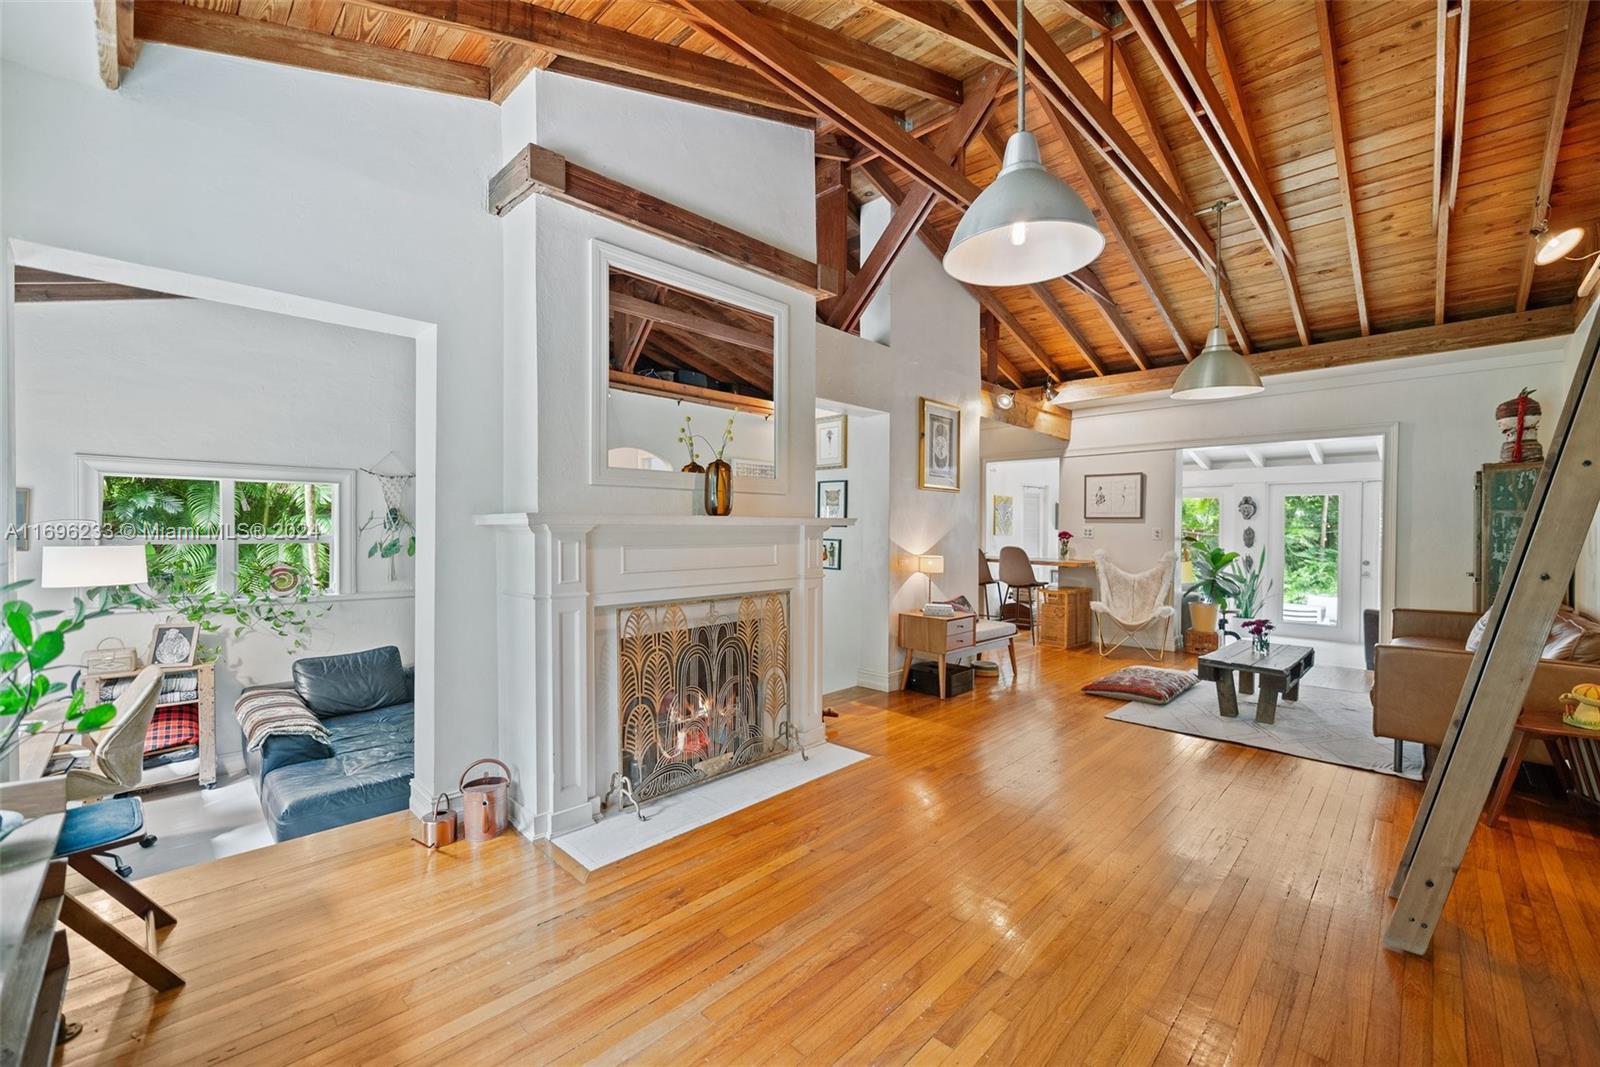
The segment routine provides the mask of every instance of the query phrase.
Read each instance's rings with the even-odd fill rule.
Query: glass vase
[[[704,500],[705,514],[713,516],[728,516],[731,512],[732,476],[732,466],[720,458],[712,461],[706,468],[704,485]]]

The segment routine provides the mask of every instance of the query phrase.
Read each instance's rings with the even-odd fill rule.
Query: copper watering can
[[[451,809],[448,794],[441,793],[435,798],[432,810],[418,819],[411,838],[430,849],[450,844],[456,839],[456,815]]]
[[[496,836],[506,828],[508,821],[508,791],[511,769],[503,762],[492,757],[475,761],[463,772],[460,784],[463,799],[462,822],[465,839],[470,842],[486,841]],[[469,781],[467,776],[481,764],[495,764],[504,775],[474,778]]]

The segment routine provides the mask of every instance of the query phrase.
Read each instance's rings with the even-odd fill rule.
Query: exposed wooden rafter
[[[1212,80],[1204,57],[1197,51],[1178,11],[1167,5],[1133,0],[1121,0],[1122,8],[1194,126],[1268,250],[1283,279],[1297,333],[1303,345],[1311,342],[1286,222],[1278,208],[1268,180],[1257,165],[1248,127],[1239,126]],[[1213,26],[1211,34],[1215,50],[1220,26]]]
[[[987,380],[982,387],[980,398],[980,412],[983,417],[1054,437],[1064,442],[1071,441],[1071,413],[1045,404],[1038,390],[1010,390]],[[1010,393],[1011,401],[1010,406],[1003,406],[995,401],[1003,393]]]
[[[962,84],[960,80],[910,61],[774,7],[758,7],[749,0],[743,0],[743,6],[769,22],[814,58],[824,63],[843,68],[888,85],[896,86],[928,99],[958,105],[962,100]]]
[[[1550,120],[1547,130],[1535,196],[1524,246],[1515,307],[1520,311],[1526,308],[1531,290],[1537,230],[1549,218],[1551,190],[1566,123],[1568,108],[1582,46],[1588,11],[1588,0],[1567,0],[1567,26],[1562,64],[1554,95]]]
[[[769,417],[774,413],[773,401],[757,397],[750,397],[632,374],[612,369],[609,375],[610,387],[619,390],[694,402]]]
[[[561,155],[534,144],[528,144],[490,180],[487,203],[490,213],[503,216],[531,195],[542,194],[568,204],[628,224],[667,240],[756,272],[819,297],[836,295],[820,286],[818,264],[572,162]]]
[[[1470,0],[1438,0],[1436,11],[1435,120],[1433,152],[1433,195],[1432,214],[1435,238],[1435,285],[1434,318],[1436,325],[1445,322],[1446,305],[1449,232],[1459,181],[1461,146],[1467,90]]]
[[[1322,60],[1324,82],[1330,120],[1330,132],[1338,173],[1341,201],[1351,264],[1356,306],[1362,335],[1371,334],[1371,326],[1366,297],[1358,230],[1358,217],[1353,193],[1354,183],[1349,155],[1349,148],[1340,93],[1336,39],[1332,23],[1331,0],[1314,0],[1313,6],[1316,17]]]
[[[16,303],[141,300],[152,299],[184,299],[172,294],[25,266],[17,266],[14,270],[14,298]]]
[[[847,277],[849,272],[849,220],[850,212],[847,168],[844,161],[835,158],[819,157],[815,161],[816,187],[816,243],[820,286],[842,293],[848,289]],[[825,319],[839,298],[835,297],[818,302],[818,316]]]
[[[649,320],[743,348],[771,355],[775,346],[772,334],[744,328],[673,306],[661,300],[652,301],[624,292],[613,291],[610,296],[610,310],[626,316]]]
[[[1559,305],[1535,310],[1377,334],[1255,354],[1245,357],[1262,376],[1317,370],[1505,343],[1567,335],[1573,328],[1573,305]],[[1069,408],[1076,404],[1160,392],[1170,389],[1183,367],[1167,366],[1146,371],[1070,380],[1061,387],[1057,402]]]
[[[138,47],[134,29],[134,0],[95,0],[94,6],[97,58],[101,78],[106,87],[114,90],[119,87],[123,69],[132,68],[136,59]]]
[[[922,226],[934,204],[935,194],[933,188],[915,181],[894,211],[893,216],[843,293],[832,305],[826,317],[828,324],[845,331],[853,329],[905,246]],[[990,70],[979,77],[968,92],[955,120],[942,131],[935,150],[940,159],[954,164],[975,132],[981,129],[994,103],[998,86],[1003,79],[998,70]]]

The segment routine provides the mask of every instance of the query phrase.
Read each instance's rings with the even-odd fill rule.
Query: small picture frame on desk
[[[199,624],[183,623],[161,623],[155,627],[146,661],[152,665],[163,667],[190,666],[195,665],[198,648]]]

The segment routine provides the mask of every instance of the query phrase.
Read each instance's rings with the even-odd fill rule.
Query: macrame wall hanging
[[[383,514],[370,514],[360,528],[363,533],[369,530],[378,530],[377,539],[368,547],[367,557],[387,559],[389,581],[398,581],[397,560],[402,552],[409,557],[414,557],[416,549],[415,526],[402,509],[406,492],[415,479],[415,474],[404,471],[400,459],[391,451],[371,468],[361,468],[362,473],[369,475],[378,482],[384,503]]]

